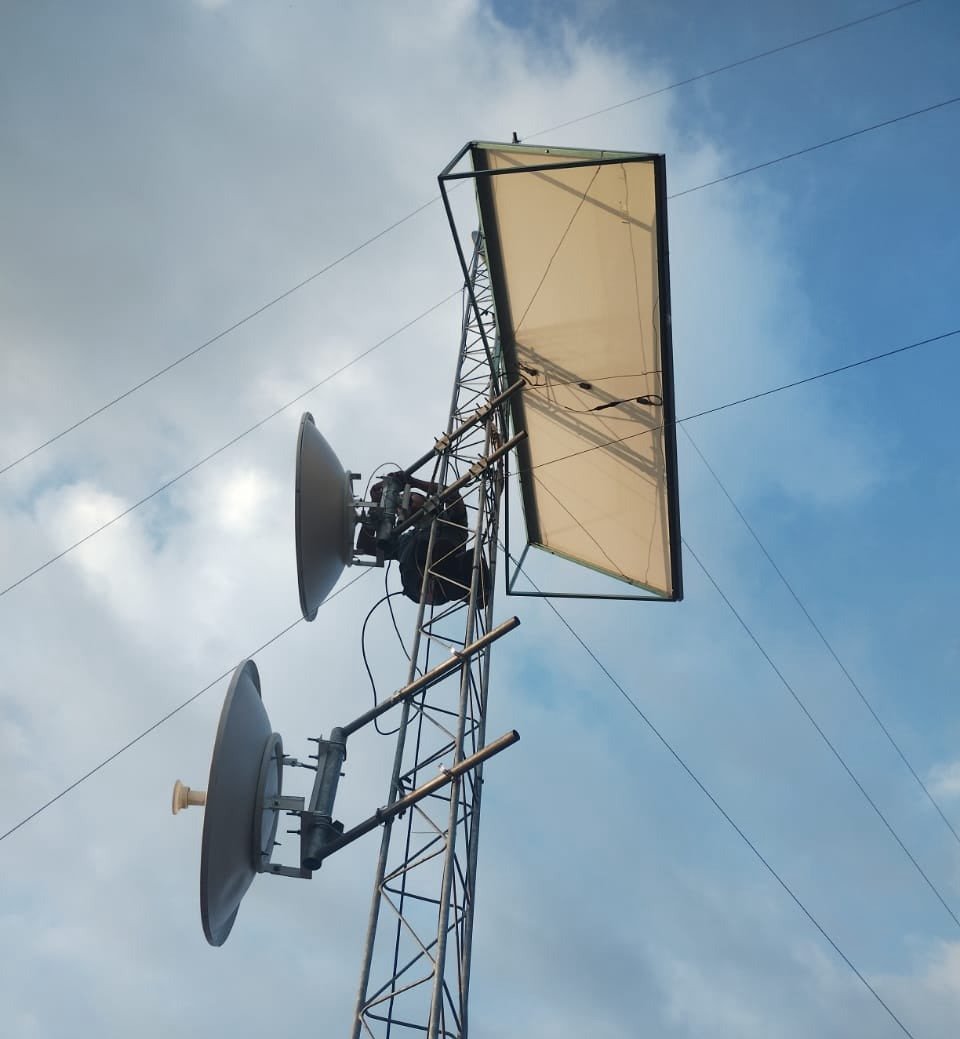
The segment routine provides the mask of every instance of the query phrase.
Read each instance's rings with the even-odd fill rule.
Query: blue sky
[[[411,9],[178,1],[165,5],[47,4],[5,12],[0,40],[0,399],[2,466],[364,241],[435,194],[435,176],[466,139],[522,136],[877,10],[868,3],[684,4],[427,4]],[[879,1037],[902,1034],[541,603],[502,598],[497,609],[524,622],[498,649],[490,731],[518,728],[523,740],[487,770],[472,1005],[473,1035]],[[203,785],[225,682],[0,844],[4,1035],[259,1034],[269,1025],[347,1033],[374,866],[374,838],[346,850],[308,885],[259,879],[224,949],[204,943],[197,913],[200,813],[169,818],[172,780]],[[955,594],[957,338],[689,423],[689,431],[955,826],[960,827],[960,784],[945,782],[960,759]],[[0,779],[8,793],[1,832],[297,617],[291,488],[298,405],[1,599]],[[672,201],[670,216],[678,412],[681,416],[956,327],[958,104]],[[930,892],[688,554],[682,605],[569,604],[561,607],[584,638],[917,1038],[952,1037],[960,1007],[960,930]],[[7,586],[453,291],[459,274],[442,212],[434,206],[0,479],[0,585]],[[896,13],[536,139],[559,145],[665,152],[673,192],[956,95],[960,12],[952,3],[926,0]],[[681,434],[681,516],[685,536],[956,914],[960,912],[960,851]],[[348,466],[365,474],[390,456],[416,458],[443,424],[460,322],[451,303],[303,400]],[[362,583],[258,656],[269,712],[290,753],[368,704],[359,651],[359,624],[378,591]],[[388,746],[372,738],[353,747],[339,812],[349,825],[385,800]],[[372,656],[382,689],[402,683],[402,658],[384,616]]]

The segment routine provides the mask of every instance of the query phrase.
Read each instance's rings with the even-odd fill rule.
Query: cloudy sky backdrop
[[[950,0],[925,0],[842,32],[538,136],[537,132],[881,9],[871,0],[712,4],[704,0],[322,4],[170,1],[156,4],[39,2],[2,5],[0,39],[0,468],[325,267],[436,195],[436,174],[468,138],[666,152],[671,193],[959,95],[960,9]],[[293,542],[293,455],[300,411],[309,408],[347,466],[361,472],[418,456],[444,424],[459,330],[458,304],[446,303],[60,560],[17,581],[451,294],[460,278],[443,212],[436,203],[0,478],[0,768],[2,833],[299,617]],[[487,768],[472,999],[474,1036],[893,1037],[903,1033],[542,602],[500,598],[497,615],[524,621],[496,650],[489,732],[518,728],[523,740]],[[682,605],[562,604],[570,622],[916,1039],[956,1036],[960,1007],[960,841],[935,812],[681,431],[681,516],[685,538],[914,857],[912,865],[688,551]],[[204,786],[225,680],[0,843],[0,1032],[13,1038],[348,1033],[377,845],[372,836],[337,855],[309,884],[261,877],[250,890],[227,946],[213,951],[202,938],[197,899],[201,813],[168,814],[173,779]],[[960,706],[957,701],[958,337],[689,423],[687,429],[946,815],[960,830]],[[957,328],[959,103],[675,199],[669,210],[679,416]],[[268,711],[290,754],[369,704],[358,626],[382,587],[374,574],[256,656]],[[349,826],[385,800],[390,744],[371,733],[354,741],[337,811]],[[403,683],[403,659],[385,614],[372,621],[372,661],[383,690]],[[399,604],[401,631],[413,626],[413,608]]]

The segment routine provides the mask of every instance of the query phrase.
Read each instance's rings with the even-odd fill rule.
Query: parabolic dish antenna
[[[344,568],[352,563],[352,544],[355,519],[351,478],[343,468],[334,452],[318,430],[310,413],[306,412],[302,415],[297,448],[295,516],[297,565],[300,601],[303,617],[310,622],[315,618],[318,608],[337,582]]]
[[[281,795],[283,753],[280,736],[273,732],[261,698],[259,673],[254,662],[248,659],[235,669],[222,709],[211,762],[202,837],[200,888],[201,919],[205,936],[211,945],[221,946],[231,931],[241,901],[255,876],[268,865],[279,817],[276,809],[263,807],[266,801]]]

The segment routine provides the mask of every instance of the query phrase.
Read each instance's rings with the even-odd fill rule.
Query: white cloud
[[[960,795],[960,760],[933,767],[930,771],[927,778],[927,784],[934,796],[939,798],[952,799]]]
[[[223,530],[233,534],[248,534],[262,528],[267,519],[266,510],[271,503],[278,504],[279,488],[260,470],[242,470],[229,477],[225,485],[216,492],[214,511]]]
[[[873,979],[875,984],[887,993],[897,1012],[915,1035],[921,1035],[934,1039],[947,1039],[956,1034],[956,1023],[960,1016],[960,943],[953,941],[933,942],[918,959],[915,972],[907,977],[885,976]]]
[[[438,2],[420,6],[220,5],[222,18],[182,17],[132,5],[110,30],[150,48],[106,47],[112,16],[93,5],[90,24],[48,25],[15,91],[24,116],[3,151],[19,161],[2,270],[10,286],[0,323],[12,378],[1,383],[0,440],[23,451],[241,317],[431,197],[437,172],[467,137],[521,135],[661,85],[662,69],[636,69],[624,54],[566,25],[549,44],[500,25],[484,4]],[[633,1035],[639,1014],[624,993],[649,993],[646,1009],[672,1039],[719,1021],[728,1034],[811,1035],[851,999],[845,970],[804,955],[808,924],[759,886],[767,882],[697,793],[538,604],[507,600],[525,622],[498,654],[491,732],[518,725],[524,740],[488,770],[475,975],[475,1032],[499,1035],[505,1005],[535,1033]],[[417,457],[443,425],[459,328],[456,303],[424,321],[0,601],[6,650],[0,684],[0,779],[10,796],[1,829],[48,799],[298,615],[293,546],[293,460],[299,411],[309,408],[348,468]],[[309,883],[258,878],[227,946],[215,954],[202,943],[196,902],[200,813],[169,818],[171,781],[204,785],[224,682],[2,844],[4,929],[18,954],[0,974],[0,999],[14,1036],[183,1034],[185,1028],[255,1036],[276,1025],[274,993],[310,988],[315,1000],[284,1002],[289,1029],[325,1021],[346,1032],[368,905],[376,836],[342,854]],[[441,210],[437,205],[11,473],[0,487],[0,566],[11,581],[211,451],[451,291],[459,278]],[[707,775],[854,936],[843,902],[914,910],[899,875],[877,851],[868,892],[844,897],[849,874],[826,875],[818,840],[855,857],[877,849],[839,814],[834,788],[811,770],[803,741],[771,708],[769,690],[702,595],[669,613],[571,605],[569,613],[647,709],[703,764]],[[779,214],[789,201],[746,180],[677,200],[671,208],[675,332],[682,414],[818,368],[826,347]],[[775,424],[745,409],[705,427],[707,454],[728,458],[731,491],[826,513],[855,506],[886,474],[868,431],[836,405],[782,395]],[[291,753],[371,702],[356,637],[383,577],[377,572],[259,658],[269,714]],[[727,171],[733,156],[671,96],[571,127],[566,143],[667,151],[675,190]],[[352,744],[339,814],[355,822],[383,801],[391,751],[371,733]],[[903,922],[879,913],[883,947],[907,1001],[934,991],[954,999],[955,957],[947,948],[919,978],[901,961]],[[370,658],[382,691],[397,686],[404,663],[384,614],[371,623]],[[720,545],[702,474],[683,473],[690,525]],[[816,828],[785,816],[785,805],[812,807]],[[757,750],[761,720],[783,725]],[[470,227],[472,203],[466,190],[458,202]],[[413,611],[397,606],[404,635]]]

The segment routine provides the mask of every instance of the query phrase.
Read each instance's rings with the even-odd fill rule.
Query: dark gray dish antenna
[[[283,755],[281,739],[272,729],[262,701],[258,669],[252,660],[246,660],[235,669],[222,709],[211,762],[202,836],[200,884],[201,919],[205,936],[211,945],[221,946],[230,933],[242,899],[257,873],[268,868],[280,812],[264,805],[281,795]]]
[[[305,411],[301,420],[297,450],[295,512],[296,546],[299,593],[303,617],[310,622],[314,619],[319,607],[337,582],[344,568],[352,563],[355,516],[351,476],[343,468],[334,452],[317,428],[310,413]]]

